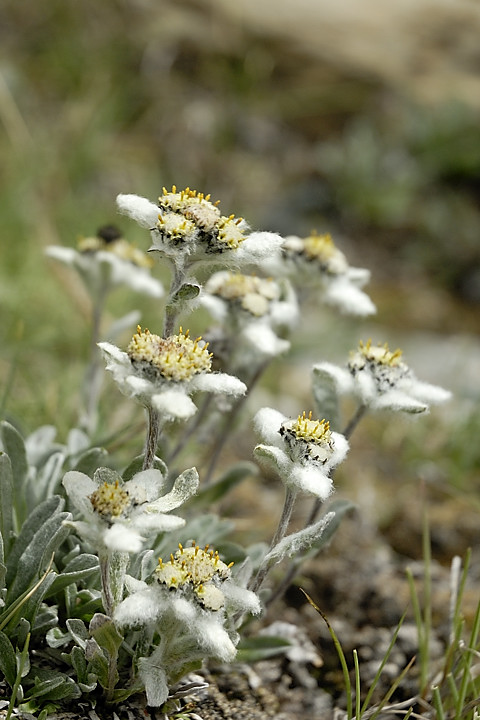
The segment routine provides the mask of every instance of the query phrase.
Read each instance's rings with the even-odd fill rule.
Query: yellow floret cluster
[[[324,419],[320,420],[313,420],[311,410],[308,415],[308,417],[304,411],[302,415],[299,415],[297,419],[290,428],[297,438],[310,442],[320,444],[328,444],[331,440],[331,434],[329,422]]]
[[[345,255],[338,249],[329,233],[321,234],[312,231],[308,237],[304,238],[291,237],[286,239],[283,245],[284,250],[289,257],[296,261],[302,260],[312,264],[317,267],[319,266],[322,271],[334,275],[345,273],[348,268],[348,264]]]
[[[188,329],[184,334],[181,328],[179,334],[164,338],[152,333],[147,329],[143,330],[138,325],[137,332],[128,345],[127,353],[134,365],[140,369],[153,371],[155,375],[169,381],[177,382],[188,381],[196,374],[211,371],[211,355],[208,351],[208,343],[201,343],[201,336],[193,340],[189,337]]]
[[[382,365],[393,367],[399,367],[402,363],[402,350],[398,349],[394,351],[390,351],[387,342],[386,344],[373,346],[370,338],[366,343],[360,342],[356,354],[359,358],[363,358],[367,361]]]
[[[118,481],[114,483],[104,483],[88,497],[94,510],[105,518],[118,518],[125,512],[130,505],[130,500],[128,492],[121,487]]]
[[[235,273],[228,273],[217,286],[213,288],[211,292],[228,301],[239,301],[243,309],[255,316],[260,317],[264,315],[268,312],[271,301],[279,298],[279,291],[278,284],[273,280]]]
[[[194,244],[198,241],[205,246],[205,251],[220,253],[226,250],[238,248],[245,238],[241,227],[243,220],[232,215],[228,216],[222,216],[217,206],[218,202],[212,203],[209,195],[205,195],[187,187],[185,190],[177,191],[176,186],[172,186],[172,191],[163,188],[163,193],[158,202],[160,212],[156,228],[167,241],[176,245],[181,243]]]
[[[229,577],[231,564],[227,565],[221,560],[217,551],[213,551],[207,544],[203,550],[194,541],[191,548],[185,548],[180,544],[175,556],[172,554],[169,561],[165,563],[159,557],[159,563],[155,570],[155,575],[157,580],[168,587],[177,589],[182,587],[192,590],[197,601],[205,607],[212,610],[217,610],[224,606],[224,594],[214,581],[224,581]]]
[[[109,252],[121,259],[129,262],[139,267],[149,268],[153,266],[153,260],[142,251],[123,238],[119,237],[111,241],[107,241],[101,237],[85,237],[78,240],[77,245],[79,252],[85,253],[103,251]]]

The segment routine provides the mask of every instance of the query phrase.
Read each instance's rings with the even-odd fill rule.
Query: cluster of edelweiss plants
[[[56,443],[54,427],[42,426],[24,441],[12,424],[2,423],[0,535],[0,667],[8,687],[9,713],[17,706],[43,717],[74,700],[88,708],[110,703],[112,711],[132,695],[143,695],[145,704],[170,717],[181,711],[181,698],[201,683],[198,675],[192,675],[208,657],[229,663],[235,659],[240,633],[250,616],[262,613],[270,597],[282,589],[267,586],[270,569],[290,557],[287,582],[306,554],[316,553],[329,540],[348,504],[332,503],[326,512],[322,504],[333,493],[333,472],[347,455],[350,435],[367,410],[383,410],[425,413],[430,405],[448,399],[448,391],[419,381],[396,350],[362,341],[342,368],[322,361],[312,369],[312,405],[319,413],[299,408],[297,417],[287,417],[272,407],[261,408],[252,421],[260,439],[252,454],[284,484],[285,503],[272,541],[243,549],[226,540],[229,524],[203,511],[209,498],[217,499],[252,470],[252,463],[239,463],[216,477],[217,460],[233,429],[244,417],[244,403],[271,360],[290,349],[290,336],[299,319],[299,299],[313,290],[323,302],[351,315],[368,316],[376,309],[362,289],[369,277],[368,270],[353,268],[328,234],[283,238],[271,232],[251,232],[244,219],[223,215],[207,194],[173,188],[164,191],[157,204],[135,195],[119,195],[117,208],[149,231],[152,243],[148,255],[131,246],[114,227],[101,228],[97,237],[80,239],[77,248],[49,247],[47,255],[78,270],[92,297],[92,356],[86,372],[79,426],[69,431],[67,444]],[[146,408],[145,450],[122,471],[93,443],[105,364],[122,394]],[[105,330],[101,316],[109,292],[119,284],[164,300],[163,326],[142,329],[134,311]],[[215,321],[204,340],[184,328],[188,312],[202,306]],[[303,530],[289,533],[289,523],[298,493],[312,496],[311,513]],[[195,467],[177,470],[184,449],[196,440],[206,459],[201,478]],[[345,393],[355,397],[358,409],[342,431],[336,424],[338,398]],[[154,258],[168,265],[172,275],[168,291],[150,274]],[[127,347],[117,347],[111,340],[137,326]],[[181,508],[189,500],[188,513]]]

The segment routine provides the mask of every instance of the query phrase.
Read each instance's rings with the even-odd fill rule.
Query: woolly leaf
[[[0,453],[0,533],[3,540],[1,562],[8,556],[8,551],[13,526],[12,519],[12,498],[13,476],[10,458],[5,453]]]
[[[16,658],[14,649],[9,639],[4,633],[0,631],[0,669],[9,685],[13,688],[16,678],[17,671],[16,668]]]
[[[85,579],[98,571],[98,559],[95,555],[87,554],[81,554],[73,559],[55,579],[50,588],[49,593],[44,597],[50,597],[56,594],[70,584]]]
[[[245,638],[240,641],[237,647],[237,651],[236,662],[255,662],[273,657],[283,653],[292,645],[287,639],[273,636],[256,636],[258,637]]]

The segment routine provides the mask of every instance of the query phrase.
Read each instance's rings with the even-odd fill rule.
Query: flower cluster
[[[160,282],[151,276],[152,259],[121,236],[120,232],[113,226],[106,226],[99,229],[96,236],[79,238],[77,245],[77,249],[60,246],[49,246],[46,250],[47,256],[52,258],[72,267],[79,273],[89,290],[96,296],[100,295],[110,288],[122,285],[129,287],[134,291],[158,298],[163,296],[164,291]]]
[[[202,391],[227,394],[235,396],[243,394],[247,387],[235,377],[224,373],[215,373],[211,371],[211,356],[201,338],[191,339],[188,332],[180,330],[179,334],[163,338],[139,327],[129,344],[126,352],[107,342],[98,343],[106,360],[106,367],[112,374],[121,391],[126,395],[134,398],[147,407],[154,407],[165,420],[187,419],[193,415],[197,409],[190,397],[193,392]]]
[[[205,195],[189,188],[179,191],[174,185],[170,192],[164,188],[157,205],[144,198],[130,194],[120,194],[117,198],[117,204],[120,212],[127,215],[151,231],[153,244],[150,250],[159,253],[170,260],[176,266],[188,266],[200,262],[210,262],[214,258],[221,259],[221,263],[245,264],[254,263],[257,259],[265,257],[281,244],[281,236],[266,232],[248,233],[248,224],[241,218],[237,218],[233,215],[222,215],[218,207],[218,203],[212,203],[209,195]]]
[[[256,445],[255,452],[257,457],[275,468],[286,486],[294,490],[299,490],[313,495],[323,500],[329,496],[333,488],[330,472],[347,456],[348,443],[344,436],[330,430],[328,421],[313,420],[310,412],[308,416],[304,413],[295,419],[288,418],[272,408],[263,408],[256,414],[254,422],[260,436],[267,444]]]
[[[362,405],[373,410],[387,409],[412,413],[422,413],[428,411],[429,405],[443,402],[449,399],[450,393],[442,388],[418,380],[413,372],[403,360],[401,350],[390,351],[387,344],[373,345],[370,339],[365,343],[361,342],[356,350],[352,352],[345,369],[326,362],[315,365],[313,371],[315,383],[322,383],[325,377],[333,382],[337,392],[341,394],[351,393],[357,397]]]
[[[96,549],[102,548],[124,552],[139,552],[146,538],[159,533],[180,528],[185,524],[185,520],[179,517],[165,514],[181,505],[198,490],[198,475],[195,469],[187,471],[178,477],[171,491],[162,495],[167,481],[159,470],[146,470],[138,473],[130,480],[124,483],[117,473],[107,468],[99,468],[92,479],[83,473],[76,471],[67,472],[63,480],[63,484],[74,507],[80,512],[84,519],[68,523],[89,543]]]
[[[281,253],[273,255],[264,262],[266,269],[276,275],[287,275],[292,277],[292,281],[302,287],[318,288],[325,303],[331,305],[348,314],[363,316],[374,314],[376,309],[372,301],[361,289],[369,280],[370,272],[366,269],[350,267],[345,256],[335,245],[330,234],[318,234],[313,232],[307,237],[289,236],[284,239],[281,248]]]
[[[231,360],[230,365],[236,373],[242,375],[245,369],[266,358],[273,357],[289,349],[291,343],[281,336],[290,330],[298,316],[298,307],[295,292],[287,279],[277,280],[227,271],[220,271],[213,274],[205,284],[200,302],[220,324],[220,328],[215,328],[208,332],[217,354],[224,355],[229,351],[234,356]]]
[[[155,573],[156,580],[169,588],[181,589],[184,594],[188,593],[204,607],[210,610],[218,610],[225,605],[225,597],[219,585],[230,577],[230,569],[233,563],[227,565],[221,561],[217,551],[210,550],[207,544],[203,550],[194,541],[191,548],[185,548],[180,544],[176,556],[170,555],[170,562],[164,563],[160,557]]]
[[[260,603],[256,594],[239,585],[231,576],[231,565],[226,565],[208,545],[203,550],[194,542],[190,548],[184,548],[180,545],[176,554],[166,564],[161,560],[154,571],[152,585],[142,581],[131,581],[131,593],[117,607],[114,616],[116,624],[120,627],[148,628],[150,633],[158,632],[159,640],[150,656],[141,658],[139,662],[139,673],[144,683],[149,705],[158,706],[165,702],[172,685],[198,662],[199,667],[203,658],[210,657],[226,662],[234,659],[239,636],[234,630],[225,628],[228,619],[226,609],[231,617],[236,612],[257,614],[260,610]]]

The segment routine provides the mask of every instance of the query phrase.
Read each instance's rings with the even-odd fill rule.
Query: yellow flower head
[[[284,422],[279,431],[289,447],[292,453],[300,460],[313,460],[318,462],[325,463],[331,456],[333,448],[333,443],[332,434],[330,430],[329,422],[324,419],[320,420],[316,420],[312,419],[312,412],[309,412],[308,417],[304,411],[295,421],[291,420]]]
[[[109,483],[105,482],[101,485],[88,497],[95,511],[106,519],[121,517],[131,504],[128,492],[120,486],[118,480],[114,483]]]
[[[402,361],[402,349],[397,349],[393,352],[389,350],[388,344],[373,346],[370,338],[366,343],[360,342],[357,352],[368,361],[387,366],[394,367],[399,366]]]
[[[177,589],[181,587],[190,588],[199,602],[205,607],[212,610],[219,610],[224,605],[224,596],[220,589],[214,584],[214,580],[221,581],[226,580],[230,575],[230,568],[233,563],[226,565],[220,558],[217,551],[210,550],[207,544],[203,550],[194,541],[191,548],[185,548],[180,544],[175,556],[171,554],[169,562],[164,563],[161,557],[155,571],[155,575],[158,581],[168,587]]]
[[[138,325],[137,332],[128,345],[127,352],[134,366],[155,377],[174,382],[188,381],[196,374],[211,371],[211,355],[208,351],[208,343],[203,344],[200,336],[193,341],[189,336],[189,331],[183,332],[181,328],[179,334],[166,338],[150,333],[148,329],[143,330]]]
[[[211,231],[220,217],[220,212],[216,203],[210,202],[210,195],[205,195],[189,188],[178,192],[176,186],[172,186],[171,193],[164,188],[158,203],[161,210],[179,214],[191,221],[194,226],[206,231]]]

